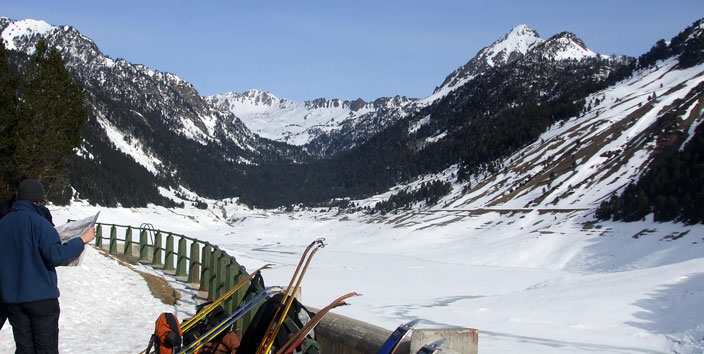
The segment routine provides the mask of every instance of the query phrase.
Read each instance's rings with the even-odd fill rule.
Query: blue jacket
[[[84,248],[84,244],[80,238],[73,239],[66,243],[62,244],[57,231],[45,217],[48,211],[44,206],[40,206],[27,201],[18,201],[13,204],[12,211],[0,220],[0,295],[4,303],[10,304],[31,302],[59,297],[55,267],[64,263],[80,255]]]

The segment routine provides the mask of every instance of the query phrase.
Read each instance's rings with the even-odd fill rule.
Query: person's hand
[[[84,244],[86,244],[90,242],[95,239],[95,227],[92,227],[88,229],[79,237],[83,240]]]

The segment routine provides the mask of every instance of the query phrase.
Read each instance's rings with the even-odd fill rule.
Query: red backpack
[[[177,353],[182,341],[182,333],[179,322],[174,314],[170,313],[162,313],[157,319],[155,325],[155,331],[150,340],[146,353],[150,354],[151,347],[154,345],[154,353],[159,354],[170,354]]]

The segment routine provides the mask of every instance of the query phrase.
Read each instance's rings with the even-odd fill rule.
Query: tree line
[[[448,182],[436,180],[429,182],[423,182],[419,188],[415,190],[403,190],[392,195],[388,200],[377,203],[371,212],[380,212],[384,213],[403,208],[409,208],[415,203],[424,202],[428,205],[435,205],[443,197],[450,193],[451,189],[451,184]]]

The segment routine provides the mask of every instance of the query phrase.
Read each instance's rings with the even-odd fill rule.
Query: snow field
[[[193,208],[172,211],[158,207],[137,210],[101,208],[101,222],[138,225],[146,219],[157,227],[216,243],[250,270],[271,262],[275,266],[263,273],[267,285],[286,285],[306,245],[316,238],[326,237],[328,245],[317,253],[302,284],[303,303],[319,308],[343,293],[356,291],[364,295],[350,300],[350,305],[333,311],[391,329],[411,318],[422,318],[419,328],[454,326],[478,328],[480,353],[668,353],[700,353],[704,347],[704,312],[699,305],[704,302],[704,227],[646,222],[629,224],[601,223],[590,229],[582,227],[587,218],[579,216],[568,218],[534,212],[510,214],[491,212],[445,224],[433,215],[415,216],[416,227],[372,223],[363,214],[337,215],[333,212],[301,211],[290,213],[254,211],[228,204],[224,209],[200,210]],[[173,308],[153,299],[140,275],[90,248],[81,267],[60,268],[59,278],[62,294],[61,353],[76,353],[97,350],[109,352],[134,352],[144,348],[159,312],[170,311],[184,318],[192,314],[192,304],[185,302]],[[96,209],[84,204],[53,210],[57,221],[89,215]],[[9,329],[0,330],[0,353],[11,353],[14,347]],[[685,231],[689,231],[676,241],[666,237]]]

